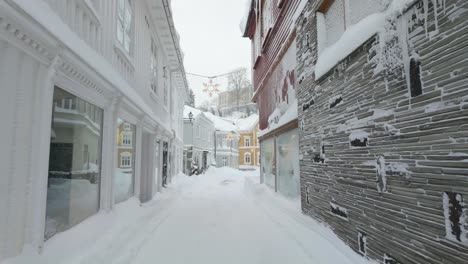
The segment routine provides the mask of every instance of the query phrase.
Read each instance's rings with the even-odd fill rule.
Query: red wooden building
[[[250,7],[244,29],[244,37],[248,37],[252,43],[251,53],[252,57],[254,95],[252,100],[257,103],[260,115],[259,125],[261,130],[260,134],[261,150],[261,174],[263,182],[278,191],[288,196],[299,196],[299,169],[297,109],[295,68],[296,64],[296,38],[295,21],[308,0],[251,0]]]

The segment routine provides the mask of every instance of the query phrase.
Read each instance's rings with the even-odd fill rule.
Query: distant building
[[[214,115],[210,113],[204,113],[214,123],[215,129],[215,136],[214,147],[216,166],[219,167],[226,167],[238,168],[239,164],[238,160],[239,158],[239,139],[238,128],[235,124],[234,121],[220,117]]]
[[[252,90],[250,87],[237,90],[232,90],[221,92],[218,95],[217,109],[220,115],[224,117],[229,117],[240,118],[247,117],[258,112],[257,107],[255,103],[251,102],[252,94]]]
[[[258,115],[254,114],[246,118],[235,120],[238,127],[239,139],[239,169],[244,170],[250,170],[258,168],[260,164],[260,147],[258,139]]]
[[[214,163],[214,144],[215,128],[213,123],[210,119],[206,117],[205,113],[195,108],[186,105],[184,108],[184,151],[183,155],[184,167],[184,173],[187,175],[191,175],[194,166],[198,167],[202,172]]]

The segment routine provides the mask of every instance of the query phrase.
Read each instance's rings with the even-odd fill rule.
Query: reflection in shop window
[[[127,200],[134,195],[134,182],[135,146],[136,126],[119,118],[117,121],[118,126],[117,131],[118,138],[117,142],[118,148],[118,157],[119,161],[117,166],[115,178],[115,202],[119,203]]]
[[[131,153],[125,152],[123,153],[121,153],[121,167],[122,167],[126,168],[131,167],[131,159],[132,161]]]
[[[299,147],[298,134],[297,129],[289,132],[282,134],[278,136],[277,145],[277,163],[282,165],[278,167],[278,191],[286,196],[293,197],[298,197],[300,193],[299,191],[300,187],[300,181],[298,157],[299,155],[298,151]]]
[[[263,179],[263,182],[268,186],[274,189],[275,189],[275,158],[274,139],[270,139],[263,141],[261,144],[261,151],[262,149],[261,157],[262,161],[261,162],[261,171]]]
[[[55,86],[53,98],[53,107],[51,131],[47,193],[45,239],[48,239],[57,233],[68,229],[94,214],[99,210],[101,149],[103,110]],[[93,115],[88,114],[92,111]]]

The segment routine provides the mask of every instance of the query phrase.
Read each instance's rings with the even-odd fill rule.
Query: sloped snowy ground
[[[43,252],[39,255],[29,248],[21,255],[2,264],[45,263],[162,263],[166,264],[191,263],[245,263],[259,264],[286,263],[290,264],[303,263],[328,263],[332,264],[371,263],[354,252],[345,245],[327,228],[300,213],[299,201],[285,199],[259,183],[258,171],[241,172],[230,168],[216,169],[212,168],[204,175],[189,177],[180,175],[168,189],[154,200],[141,206],[135,198],[119,205],[111,213],[99,213],[71,230],[57,235],[45,244]]]

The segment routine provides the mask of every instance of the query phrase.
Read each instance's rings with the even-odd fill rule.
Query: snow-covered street
[[[117,206],[116,210],[109,213],[102,212],[68,231],[56,235],[46,244],[43,252],[39,255],[32,250],[27,250],[21,255],[4,263],[156,263],[174,264],[181,263],[330,263],[366,263],[364,259],[346,246],[327,228],[300,213],[299,201],[288,200],[259,184],[258,171],[242,172],[228,168],[216,169],[212,168],[204,175],[189,177],[180,174],[163,194],[158,196],[152,201],[141,206],[134,199]]]

